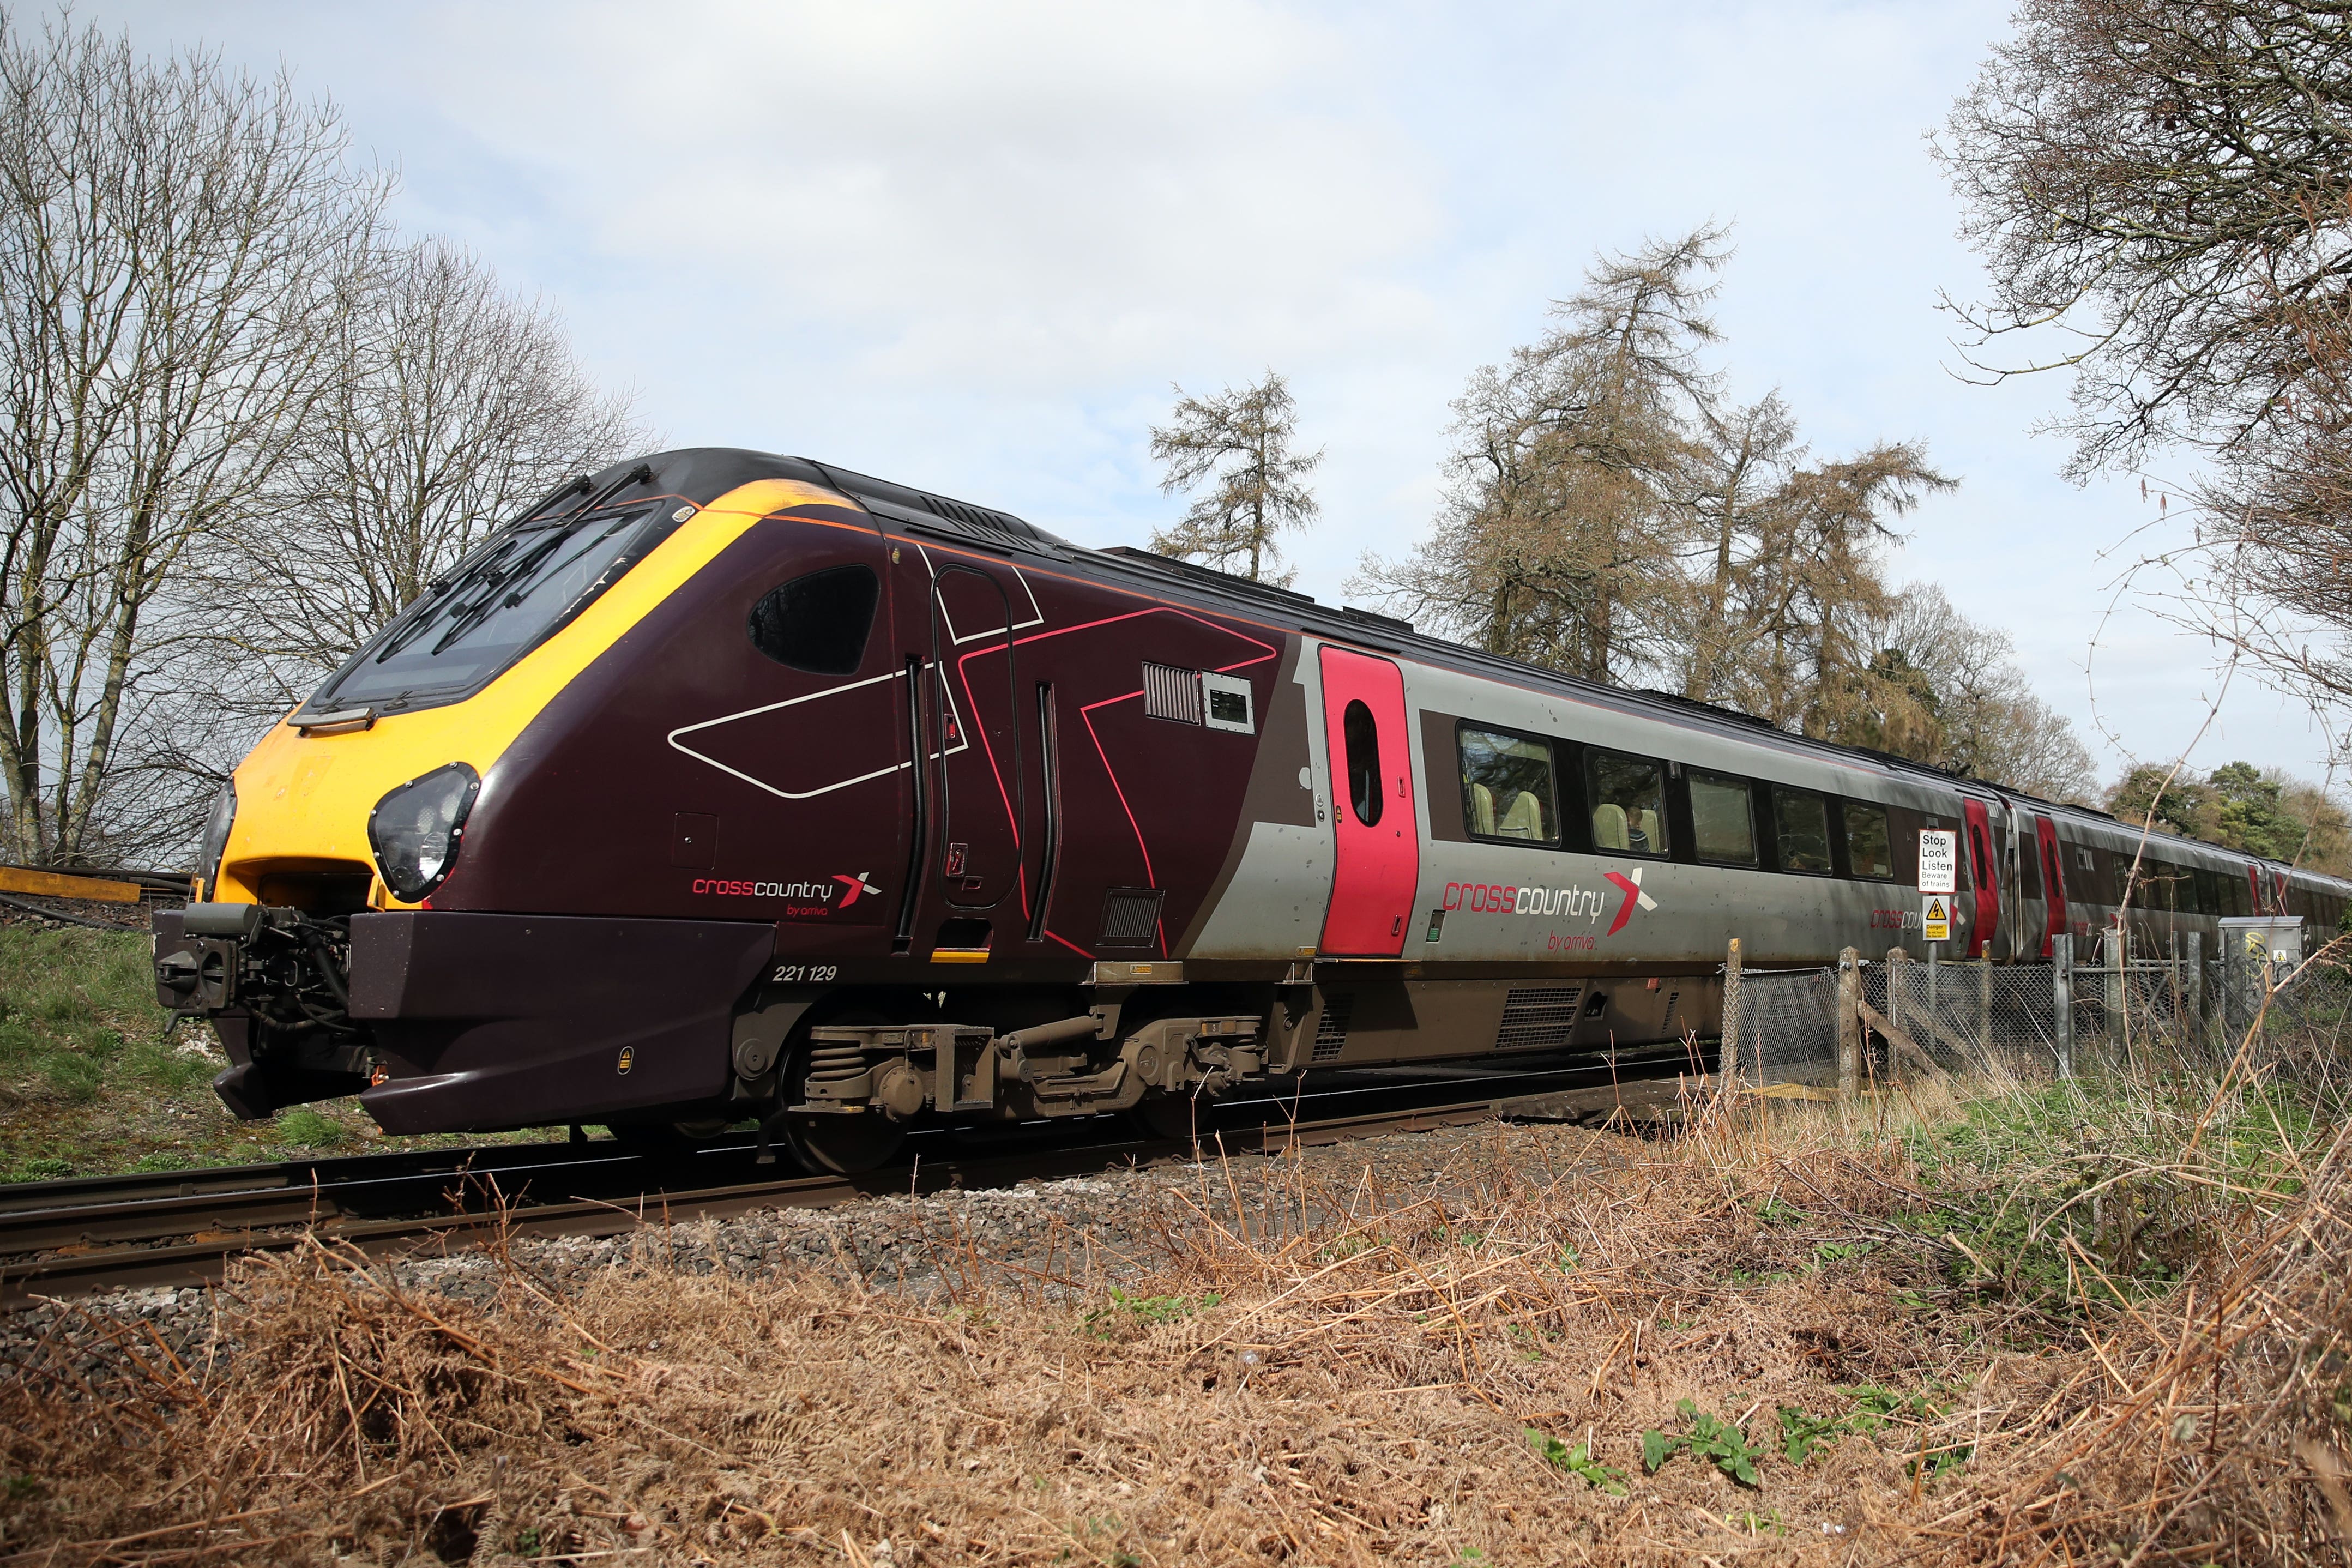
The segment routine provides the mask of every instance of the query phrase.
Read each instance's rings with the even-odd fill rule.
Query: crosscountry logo
[[[1636,904],[1644,910],[1654,910],[1658,906],[1654,899],[1641,889],[1643,868],[1636,865],[1629,875],[1613,871],[1605,874],[1606,879],[1620,889],[1626,895],[1606,934],[1614,936],[1626,927]]]
[[[864,893],[879,897],[881,890],[868,880],[868,873],[862,871],[854,875],[835,875],[831,879],[844,885],[844,893],[838,909],[845,910],[853,906]]]

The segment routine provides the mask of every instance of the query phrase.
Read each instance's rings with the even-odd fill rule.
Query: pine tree
[[[1276,570],[1281,557],[1274,537],[1282,531],[1304,529],[1320,510],[1301,479],[1319,463],[1324,453],[1294,454],[1296,407],[1284,378],[1269,369],[1261,382],[1205,398],[1191,396],[1175,385],[1178,400],[1170,424],[1150,430],[1151,456],[1167,466],[1161,487],[1170,495],[1204,489],[1175,527],[1153,533],[1150,547],[1160,554],[1192,560],[1256,581],[1286,585],[1293,574]]]

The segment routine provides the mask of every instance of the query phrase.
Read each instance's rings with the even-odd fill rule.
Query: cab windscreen
[[[465,763],[452,763],[395,788],[381,799],[369,818],[369,836],[381,876],[393,894],[404,902],[418,902],[430,894],[446,876],[457,856],[465,821],[479,788],[478,775]]]

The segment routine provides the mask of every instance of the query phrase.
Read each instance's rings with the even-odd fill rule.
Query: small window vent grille
[[[1514,987],[1508,992],[1496,1043],[1496,1049],[1556,1048],[1569,1046],[1579,1020],[1578,1005],[1583,988],[1580,985],[1564,987]]]
[[[1156,935],[1164,892],[1155,889],[1112,889],[1106,897],[1100,945],[1108,947],[1139,947],[1151,945]]]
[[[1353,997],[1342,995],[1326,998],[1310,1056],[1310,1061],[1318,1063],[1337,1060],[1342,1053],[1348,1034]]]
[[[1201,672],[1147,662],[1142,665],[1145,711],[1151,717],[1195,725],[1203,723]]]

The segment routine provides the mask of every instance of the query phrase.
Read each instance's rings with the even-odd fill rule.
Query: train
[[[1172,1126],[1202,1098],[1326,1068],[1706,1040],[1718,1032],[1727,938],[1757,966],[1806,966],[1919,940],[1919,834],[1957,831],[1963,853],[1950,956],[2032,963],[2096,940],[2124,907],[2141,943],[2169,944],[2231,914],[2291,914],[2333,932],[2352,885],[1872,752],[1815,741],[1673,695],[1599,685],[1418,634],[1404,621],[1129,548],[1083,549],[1011,514],[810,460],[731,448],[691,448],[623,462],[572,481],[498,530],[385,626],[253,747],[222,790],[203,839],[195,901],[152,921],[158,1000],[211,1023],[230,1062],[215,1087],[239,1117],[349,1094],[392,1134],[595,1125],[659,1142],[756,1121],[813,1172],[866,1171],[890,1161],[915,1127],[1128,1113]]]

